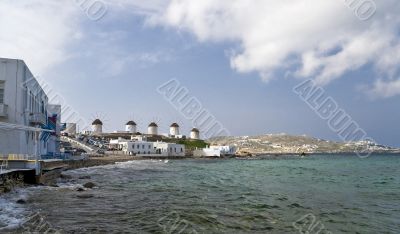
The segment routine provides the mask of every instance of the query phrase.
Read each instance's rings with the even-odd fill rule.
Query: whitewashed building
[[[196,157],[215,157],[228,156],[235,155],[236,151],[236,147],[234,146],[209,146],[211,147],[201,149],[197,149],[193,151],[193,155]]]
[[[185,146],[181,144],[170,143],[162,142],[155,142],[153,143],[156,150],[156,154],[163,156],[185,156]]]
[[[130,155],[139,155],[137,156],[144,155],[152,155],[156,154],[156,151],[153,145],[153,142],[149,142],[137,141],[136,142],[132,141],[125,141],[127,142],[122,142],[120,143],[122,151]]]
[[[20,126],[19,130],[13,129],[10,130],[0,129],[0,154],[5,155],[13,154],[30,156],[37,155],[48,155],[49,145],[53,143],[48,141],[48,135],[42,138],[43,134],[40,135],[34,132],[20,129],[24,127],[47,128],[48,120],[48,97],[25,63],[21,60],[0,58],[0,122],[4,123],[3,125],[11,124],[16,126]],[[56,146],[51,145],[51,151],[57,151]]]
[[[220,155],[222,156],[226,156],[233,155],[236,153],[236,149],[238,149],[234,146],[222,146],[218,145],[220,146],[210,146],[209,148],[211,149],[220,151]]]
[[[197,149],[193,151],[193,156],[198,157],[221,157],[221,151],[218,149],[206,148],[202,148],[204,149]]]
[[[120,138],[114,140],[110,140],[109,145],[110,149],[113,150],[121,151],[125,154],[129,155],[142,156],[185,156],[185,146],[180,144],[161,142],[134,141]]]

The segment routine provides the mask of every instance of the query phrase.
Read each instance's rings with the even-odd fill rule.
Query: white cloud
[[[241,46],[230,55],[231,67],[239,72],[258,72],[264,80],[270,80],[276,71],[286,70],[286,74],[294,74],[300,77],[314,78],[319,84],[327,84],[350,71],[357,70],[366,65],[372,65],[379,73],[380,80],[375,83],[376,87],[383,87],[385,83],[393,85],[393,77],[399,74],[400,52],[399,28],[400,18],[400,5],[397,0],[376,1],[377,12],[368,22],[359,20],[353,10],[346,5],[346,0],[250,0],[150,0],[146,1],[136,0],[105,0],[110,11],[105,20],[113,20],[127,12],[144,15],[150,24],[159,25],[193,33],[202,42],[236,42]],[[67,59],[73,52],[67,48],[75,40],[86,40],[81,21],[87,17],[74,0],[53,1],[49,0],[23,0],[19,1],[5,0],[0,2],[0,56],[24,59],[36,74],[40,74],[50,67]],[[140,55],[135,55],[133,60],[154,63],[166,56],[161,54],[147,53]],[[115,64],[116,73],[125,66],[126,62],[121,61]]]
[[[374,83],[372,87],[366,90],[368,94],[370,94],[371,97],[376,98],[389,98],[398,95],[400,95],[400,79],[396,79],[398,80],[394,80],[386,81],[378,80]]]
[[[0,2],[0,56],[3,57],[22,59],[28,64],[34,74],[39,75],[55,64],[64,61],[69,55],[66,47],[71,40],[79,38],[80,34],[78,25],[76,19],[80,9],[71,1],[60,1],[40,0],[22,1],[4,0]]]
[[[278,0],[236,0],[230,1],[200,0],[171,0],[169,6],[163,11],[157,13],[151,17],[151,22],[180,30],[188,31],[196,35],[199,41],[234,41],[240,43],[242,49],[231,56],[231,66],[239,72],[259,72],[263,79],[270,79],[277,70],[282,69],[293,70],[299,77],[311,77],[321,84],[326,84],[340,77],[348,71],[356,70],[371,63],[380,73],[394,74],[399,70],[396,66],[400,61],[399,51],[400,45],[398,34],[400,18],[400,5],[397,0],[376,1],[376,13],[370,20],[364,21],[358,19],[354,11],[345,0]]]

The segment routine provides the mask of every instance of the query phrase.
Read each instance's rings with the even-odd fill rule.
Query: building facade
[[[209,148],[211,149],[220,151],[220,154],[223,156],[227,156],[234,155],[236,153],[236,149],[238,149],[234,146],[210,146]]]
[[[163,142],[154,142],[154,147],[156,151],[156,154],[163,156],[185,156],[185,146],[180,144],[169,143]]]
[[[154,147],[152,142],[143,142],[139,141],[135,142],[131,141],[126,141],[128,142],[122,142],[120,143],[122,147],[121,146],[122,151],[126,152],[130,155],[152,155],[156,153],[156,151]]]
[[[197,149],[193,151],[193,156],[198,157],[221,157],[221,151],[218,149],[206,148],[202,148],[204,149]]]
[[[128,140],[120,138],[115,140],[110,140],[109,145],[110,150],[122,151],[123,153],[128,155],[143,156],[185,156],[185,146],[180,144],[161,142],[156,142],[138,141]]]
[[[17,126],[27,127],[44,128],[48,129],[48,97],[25,63],[21,60],[0,58],[0,122]],[[9,129],[11,130],[0,130],[0,154],[5,155],[15,154],[20,155],[48,155],[49,145],[53,151],[57,151],[56,146],[52,145],[55,141],[48,141],[49,135],[42,133],[39,134],[31,131],[25,130]]]

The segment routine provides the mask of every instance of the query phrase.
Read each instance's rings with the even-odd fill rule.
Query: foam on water
[[[179,161],[171,160],[169,164],[162,160],[133,161],[98,167],[62,172],[71,176],[60,180],[59,187],[39,187],[29,188],[29,202],[25,205],[15,204],[16,198],[5,200],[12,203],[5,214],[9,214],[7,224],[20,223],[18,214],[12,214],[16,207],[26,207],[32,211],[39,211],[50,224],[68,233],[155,233],[167,232],[186,233],[194,231],[199,233],[300,233],[298,228],[304,217],[314,218],[316,224],[320,224],[333,233],[397,233],[400,229],[399,203],[400,181],[398,174],[400,166],[400,157],[384,156],[377,156],[361,160],[357,157],[313,156],[306,159],[280,160],[185,160]],[[76,188],[87,182],[93,182],[97,187],[77,192]],[[187,229],[175,230],[179,224]]]
[[[4,195],[0,199],[0,233],[3,232],[13,230],[19,227],[24,221],[28,212],[24,205],[16,203],[20,199],[27,200],[28,196],[27,191],[23,189],[19,189],[15,191]]]

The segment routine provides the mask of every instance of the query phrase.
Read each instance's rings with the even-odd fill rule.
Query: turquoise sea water
[[[365,159],[361,159],[355,156],[340,156],[324,155],[305,158],[265,160],[260,159],[250,160],[203,160],[157,161],[135,161],[114,165],[76,170],[66,172],[74,178],[60,182],[58,188],[42,187],[27,189],[24,193],[29,199],[27,204],[16,205],[16,208],[32,211],[37,210],[51,226],[68,233],[307,233],[371,233],[400,233],[400,156],[375,156]],[[99,187],[78,193],[75,188],[88,181],[96,183]],[[92,194],[91,198],[78,198],[77,194]],[[90,179],[78,177],[89,174]]]

